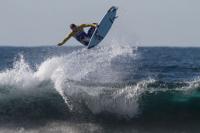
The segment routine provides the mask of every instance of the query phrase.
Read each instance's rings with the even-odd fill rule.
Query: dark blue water
[[[200,48],[178,48],[156,47],[138,47],[122,46],[113,44],[113,46],[105,47],[98,47],[90,50],[80,47],[0,47],[0,130],[3,132],[114,132],[132,132],[136,133],[141,132],[199,132],[200,114],[199,116],[200,108]]]

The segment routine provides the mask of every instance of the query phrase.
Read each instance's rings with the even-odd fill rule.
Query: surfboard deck
[[[109,31],[111,27],[114,22],[114,21],[117,17],[116,18],[117,10],[119,8],[112,6],[114,7],[112,7],[108,10],[106,14],[100,22],[97,27],[92,36],[90,40],[87,48],[89,49],[94,47],[98,45],[105,37]]]

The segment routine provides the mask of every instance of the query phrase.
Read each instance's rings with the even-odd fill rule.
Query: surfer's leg
[[[87,35],[90,39],[91,38],[96,28],[95,27],[91,27],[88,31]]]
[[[86,46],[88,45],[90,39],[86,33],[84,32],[79,33],[76,37],[75,36],[76,40],[77,40],[82,44]]]
[[[89,42],[85,41],[86,42],[82,43],[84,46],[88,46]]]

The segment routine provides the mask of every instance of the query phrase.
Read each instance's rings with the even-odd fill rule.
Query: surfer
[[[79,25],[71,24],[70,26],[71,30],[72,30],[64,40],[58,44],[58,46],[62,46],[65,43],[72,37],[73,37],[78,41],[84,45],[87,46],[89,43],[90,39],[92,36],[92,35],[94,32],[97,26],[97,23],[92,23],[94,24],[82,24],[78,26]],[[90,27],[90,28],[87,33],[84,30],[84,28],[88,28],[86,27]]]

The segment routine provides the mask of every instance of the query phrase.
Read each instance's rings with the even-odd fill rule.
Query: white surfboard
[[[97,45],[102,41],[107,34],[111,27],[114,21],[117,17],[116,16],[117,12],[117,8],[113,6],[114,7],[112,7],[108,10],[106,14],[98,25],[91,38],[88,45],[88,49],[89,49],[96,46]]]

